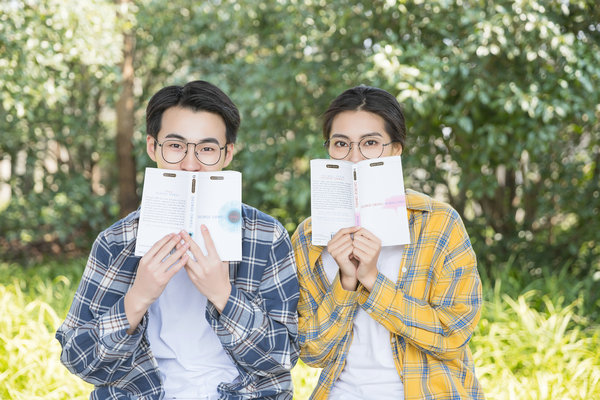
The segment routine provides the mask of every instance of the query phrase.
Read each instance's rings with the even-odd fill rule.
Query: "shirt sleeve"
[[[128,283],[117,281],[112,263],[113,258],[106,240],[100,235],[95,241],[80,283],[66,319],[56,332],[56,338],[62,346],[61,361],[69,371],[87,381],[96,385],[106,384],[115,381],[131,371],[122,366],[131,365],[139,348],[143,330],[142,326],[146,323],[145,318],[132,335],[126,333],[130,326],[124,310],[124,296]]]
[[[350,339],[353,316],[356,311],[359,291],[348,291],[343,289],[338,273],[331,285],[324,281],[316,274],[312,260],[318,258],[324,248],[311,245],[310,223],[308,220],[301,224],[293,235],[292,239],[298,270],[300,290],[300,297],[298,307],[299,320],[300,356],[304,362],[313,367],[322,368],[335,362],[342,352],[341,350]]]
[[[223,310],[220,314],[210,302],[207,308],[211,322],[224,347],[235,360],[237,365],[253,375],[263,376],[289,372],[298,359],[299,349],[297,333],[297,317],[298,283],[294,259],[289,236],[281,225],[277,225],[276,232],[268,257],[268,261],[262,273],[257,296],[252,297],[247,293],[233,285],[230,296]],[[261,258],[256,253],[254,258]]]
[[[370,294],[365,288],[361,289],[359,301],[364,310],[391,332],[399,335],[412,344],[438,359],[448,360],[460,357],[472,334],[480,317],[482,302],[481,283],[477,269],[476,258],[466,231],[456,211],[449,209],[444,215],[431,218],[427,222],[415,221],[414,232],[421,232],[410,251],[415,251],[415,256],[411,258],[420,264],[410,272],[406,279],[424,287],[430,286],[425,298],[410,297],[404,290],[396,288],[396,284],[380,273]],[[420,223],[429,225],[421,228]]]

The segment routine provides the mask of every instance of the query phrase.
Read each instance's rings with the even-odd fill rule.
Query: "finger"
[[[346,243],[336,248],[332,254],[331,252],[332,256],[334,254],[337,256],[342,256],[347,255],[352,253],[353,245],[351,242],[350,243]]]
[[[352,242],[352,241],[349,235],[344,236],[336,238],[329,241],[327,247],[329,249],[334,249],[344,245]]]
[[[341,229],[335,234],[334,235],[331,240],[332,240],[348,235],[355,233],[356,231],[360,229],[360,227],[356,226],[352,227],[344,228]]]
[[[229,261],[222,261],[221,264],[222,264],[222,268],[226,270],[228,277],[229,275]]]
[[[376,235],[364,228],[360,228],[355,234],[355,238],[357,236],[366,238],[374,242],[379,243],[381,242],[379,238]]]
[[[354,257],[355,258],[360,261],[363,260],[368,259],[370,258],[370,254],[361,248],[355,247],[353,252],[352,254]]]
[[[328,242],[327,247],[328,249],[332,248],[336,248],[347,244],[351,244],[353,239],[352,240],[351,234],[346,233],[348,234],[338,236],[333,238]]]
[[[381,244],[382,246],[381,240],[376,236],[370,233],[363,234],[359,233],[358,232],[355,236],[355,241],[356,245],[362,245],[367,246],[376,250],[377,250],[381,249]]]
[[[201,226],[201,231],[204,241],[205,246],[207,250],[207,256],[210,257],[214,257],[219,258],[216,248],[208,229],[203,223]]]
[[[155,260],[157,260],[161,263],[165,260],[181,240],[181,236],[178,234],[174,234],[171,239],[164,243],[162,247],[158,250],[154,256]]]
[[[347,242],[349,243],[344,243],[339,245],[332,248],[328,248],[328,252],[336,259],[340,258],[352,253],[352,249],[353,247],[351,242]]]
[[[379,242],[363,236],[356,236],[354,241],[354,245],[355,247],[365,249],[363,250],[371,249],[375,251],[379,250],[381,246]]]
[[[181,235],[183,236],[184,241],[186,241],[190,245],[189,249],[193,255],[196,260],[197,261],[202,259],[205,258],[205,255],[200,247],[187,232],[182,231]]]
[[[190,257],[186,254],[185,254],[178,259],[178,261],[173,264],[169,266],[165,272],[166,276],[169,281],[181,268],[185,266],[189,258]]]
[[[175,234],[171,233],[166,235],[158,241],[146,252],[146,256],[150,258],[154,257],[156,254],[162,247],[165,244],[171,239],[172,239]]]
[[[174,263],[182,257],[186,252],[189,248],[189,243],[185,242],[184,244],[181,244],[181,240],[176,246],[176,251],[167,256],[166,260],[165,258],[165,263],[170,264]]]

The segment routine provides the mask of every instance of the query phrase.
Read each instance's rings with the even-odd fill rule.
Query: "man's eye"
[[[201,147],[197,150],[200,152],[214,152],[216,149],[214,147],[208,146],[203,146],[205,147]]]
[[[171,149],[176,150],[180,150],[184,148],[184,146],[180,143],[169,143],[168,146]]]

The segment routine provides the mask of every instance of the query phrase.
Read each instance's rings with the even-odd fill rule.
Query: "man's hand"
[[[213,303],[219,312],[222,312],[227,302],[231,292],[231,284],[229,278],[229,263],[221,261],[209,232],[206,226],[202,225],[201,230],[207,252],[205,256],[201,249],[192,239],[188,234],[184,234],[184,240],[190,244],[190,250],[196,260],[189,258],[185,266],[189,277],[196,287],[207,299]]]
[[[188,259],[186,252],[189,247],[187,243],[181,244],[182,236],[179,234],[168,234],[152,246],[148,252],[142,257],[139,263],[135,280],[125,296],[124,302],[125,312],[130,325],[127,333],[131,334],[135,331],[143,316],[152,303],[160,296],[170,279],[184,266]],[[177,249],[171,254],[170,254],[173,249]]]
[[[353,240],[352,236],[361,228],[358,227],[342,228],[334,235],[327,245],[327,249],[338,265],[340,270],[340,279],[342,286],[345,290],[353,291],[356,290],[358,284],[357,273],[358,261],[353,255]]]
[[[377,268],[377,263],[381,248],[381,240],[376,236],[364,228],[360,228],[354,233],[353,250],[353,255],[358,261],[358,266],[356,274],[357,278],[369,292],[371,291],[377,278],[378,271]]]

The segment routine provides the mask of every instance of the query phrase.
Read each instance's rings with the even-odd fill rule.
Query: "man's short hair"
[[[172,107],[180,107],[196,111],[203,111],[215,113],[222,117],[226,127],[226,143],[235,143],[238,131],[241,121],[239,110],[230,98],[220,89],[214,85],[208,82],[199,80],[189,82],[183,86],[174,85],[165,87],[152,96],[146,109],[146,133],[156,139],[161,128],[162,116],[165,111]]]

